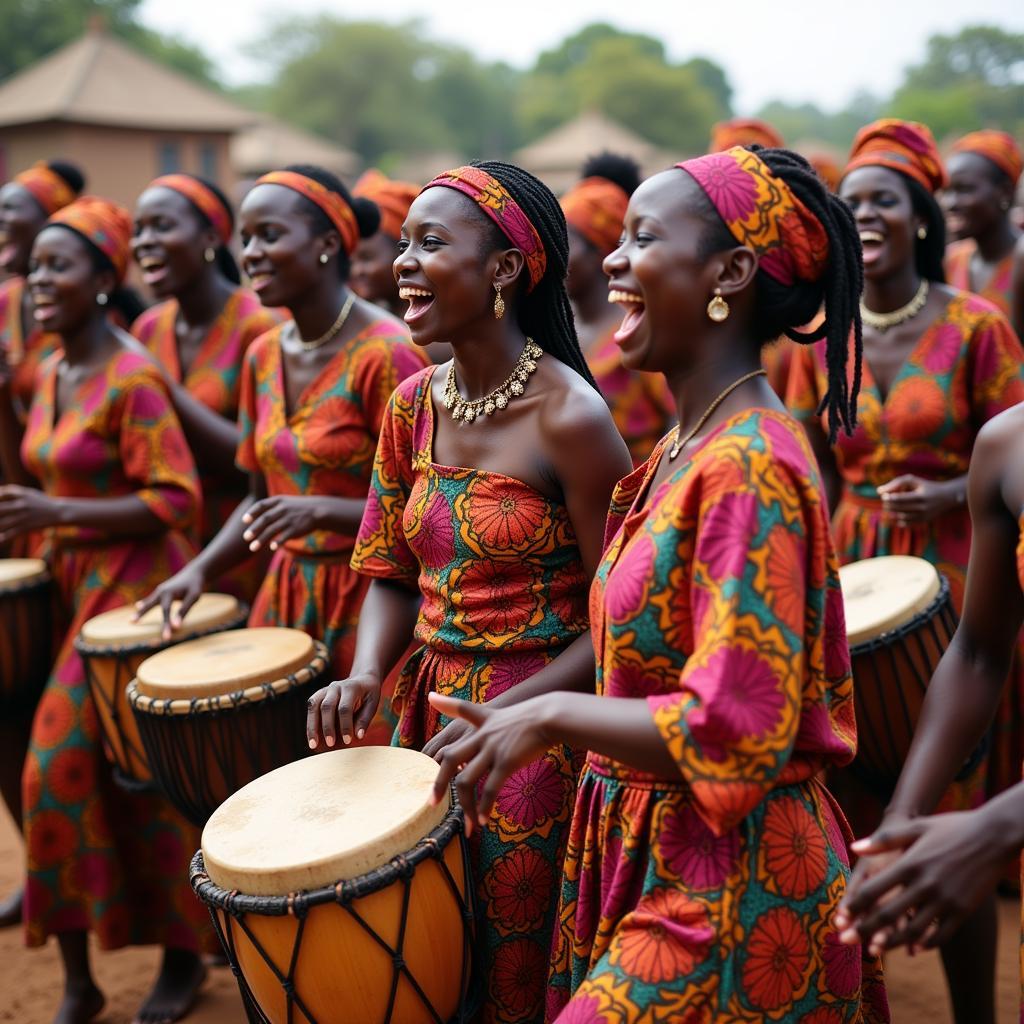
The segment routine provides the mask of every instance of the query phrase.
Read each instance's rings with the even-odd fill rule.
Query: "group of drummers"
[[[1024,246],[1014,204],[1023,155],[1010,135],[987,129],[959,139],[944,159],[926,125],[886,118],[859,131],[844,169],[794,154],[764,122],[739,119],[717,126],[709,152],[642,180],[632,160],[601,153],[562,198],[515,164],[479,160],[414,186],[371,170],[351,189],[323,168],[294,164],[258,178],[236,210],[215,184],[182,172],[151,181],[131,212],[87,191],[81,170],[58,159],[25,169],[0,188],[0,792],[24,835],[25,884],[0,904],[0,924],[22,924],[30,947],[56,936],[65,973],[57,1024],[87,1022],[103,1011],[88,946],[161,945],[160,971],[135,1019],[154,1024],[185,1018],[217,956],[230,962],[250,1021],[533,1024],[889,1021],[881,956],[894,947],[940,948],[957,1024],[995,1022],[996,885],[1012,886],[1024,834],[1024,348]],[[145,310],[127,283],[132,265],[156,303]]]

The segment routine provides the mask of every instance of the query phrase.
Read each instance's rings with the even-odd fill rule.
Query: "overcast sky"
[[[501,0],[497,3],[412,3],[405,0],[254,0],[145,0],[141,18],[154,29],[176,33],[202,47],[219,64],[222,76],[232,85],[261,78],[261,67],[241,55],[241,44],[262,34],[277,15],[328,12],[347,18],[398,21],[421,17],[432,37],[461,44],[484,59],[501,60],[527,68],[539,53],[590,21],[605,20],[624,30],[641,31],[662,39],[672,59],[683,60],[695,55],[706,55],[725,68],[734,91],[734,106],[739,113],[752,113],[767,100],[814,101],[827,110],[839,109],[861,88],[888,94],[900,81],[902,70],[922,57],[929,34],[955,32],[966,24],[989,23],[1016,32],[1024,31],[1024,1],[1015,0],[757,0],[632,0],[612,4],[598,0]]]

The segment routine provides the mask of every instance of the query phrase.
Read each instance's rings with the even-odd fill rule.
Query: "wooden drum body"
[[[195,825],[202,827],[221,803],[251,780],[310,753],[305,732],[307,699],[330,679],[327,648],[300,630],[263,626],[217,634],[179,644],[142,662],[127,693],[154,778],[169,800]]]
[[[0,707],[30,708],[34,705],[50,673],[54,658],[53,600],[50,577],[45,562],[39,559],[0,559]]]
[[[168,640],[162,640],[163,616],[160,608],[150,609],[137,623],[132,622],[134,607],[126,606],[103,613],[87,621],[73,644],[82,658],[91,694],[96,707],[107,756],[114,766],[116,780],[125,788],[150,788],[152,776],[139,733],[128,703],[126,690],[141,664],[150,656],[182,641],[243,626],[249,610],[230,595],[204,593],[189,611],[180,629]]]
[[[908,753],[930,679],[958,626],[946,579],[927,560],[906,556],[885,556],[849,564],[840,569],[854,684],[859,752],[850,769],[879,796],[887,799],[892,792]]]
[[[251,1022],[276,1024],[443,1024],[470,1019],[468,1000],[472,955],[472,888],[459,808],[448,801],[434,808],[426,803],[438,766],[419,751],[387,747],[370,747],[328,752],[274,771],[243,789],[218,809],[204,829],[202,850],[192,861],[192,886],[209,909],[240,984]]]

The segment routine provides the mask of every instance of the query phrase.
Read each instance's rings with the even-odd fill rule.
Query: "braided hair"
[[[862,248],[850,208],[828,190],[807,160],[790,150],[752,145],[745,147],[755,152],[821,223],[829,240],[829,258],[824,274],[817,282],[798,281],[786,286],[759,269],[754,277],[753,337],[761,346],[783,335],[800,344],[810,344],[824,338],[828,386],[817,413],[828,412],[829,441],[834,444],[841,426],[850,435],[856,426],[856,405],[861,383],[862,337],[860,298],[863,287]],[[736,247],[737,242],[703,192],[696,190],[705,208],[705,218],[711,226],[700,247],[703,259],[712,252]],[[824,305],[825,318],[820,326],[809,333],[798,329],[814,319]],[[853,332],[854,372],[851,384],[847,372],[851,327]]]
[[[597,177],[605,179],[617,185],[630,197],[638,187],[641,181],[639,165],[630,157],[606,150],[587,158],[581,170],[581,178]]]
[[[543,276],[529,293],[521,296],[517,304],[517,322],[524,334],[534,339],[539,346],[576,371],[596,389],[597,385],[587,365],[578,341],[573,314],[565,287],[569,254],[569,246],[565,219],[558,200],[548,187],[530,173],[515,165],[499,161],[475,161],[473,165],[488,173],[501,184],[521,208],[538,233],[546,253],[546,268]],[[495,247],[508,248],[508,239],[493,225]]]
[[[335,174],[316,165],[294,164],[287,166],[284,170],[300,174],[317,182],[329,190],[339,194],[351,208],[355,216],[360,238],[368,238],[377,232],[380,224],[380,213],[376,203],[363,197],[353,197],[348,189]],[[337,230],[323,210],[310,200],[300,196],[301,202],[305,204],[315,232],[321,234]],[[343,247],[339,251],[336,263],[340,277],[343,282],[348,280],[350,269],[350,259]]]

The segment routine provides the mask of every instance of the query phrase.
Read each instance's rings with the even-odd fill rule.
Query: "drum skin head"
[[[439,768],[432,758],[411,749],[391,747],[369,747],[330,751],[288,764],[256,779],[228,798],[210,818],[202,834],[202,850],[209,878],[218,886],[252,895],[279,896],[351,880],[385,864],[393,857],[410,849],[441,823],[451,806],[448,799],[433,807],[427,801]]]
[[[136,676],[138,693],[159,700],[187,700],[221,695],[277,681],[307,666],[313,660],[316,648],[313,640],[304,631],[281,627],[256,627],[222,632],[184,642],[153,655],[139,665]]]
[[[159,606],[147,611],[136,624],[131,621],[135,613],[133,606],[128,605],[95,616],[84,623],[81,630],[81,637],[87,643],[98,646],[117,646],[158,642],[162,645],[163,612]],[[173,635],[178,638],[197,632],[205,632],[230,622],[238,616],[239,604],[235,598],[225,594],[210,593],[201,595],[196,603],[189,611],[181,628]]]
[[[5,558],[0,560],[0,586],[15,584],[19,585],[43,578],[47,573],[47,565],[42,559],[24,558]]]
[[[927,560],[910,556],[883,556],[856,562],[840,567],[839,572],[844,601],[848,642],[851,648],[906,624],[931,604],[940,592],[941,584],[937,569]]]

